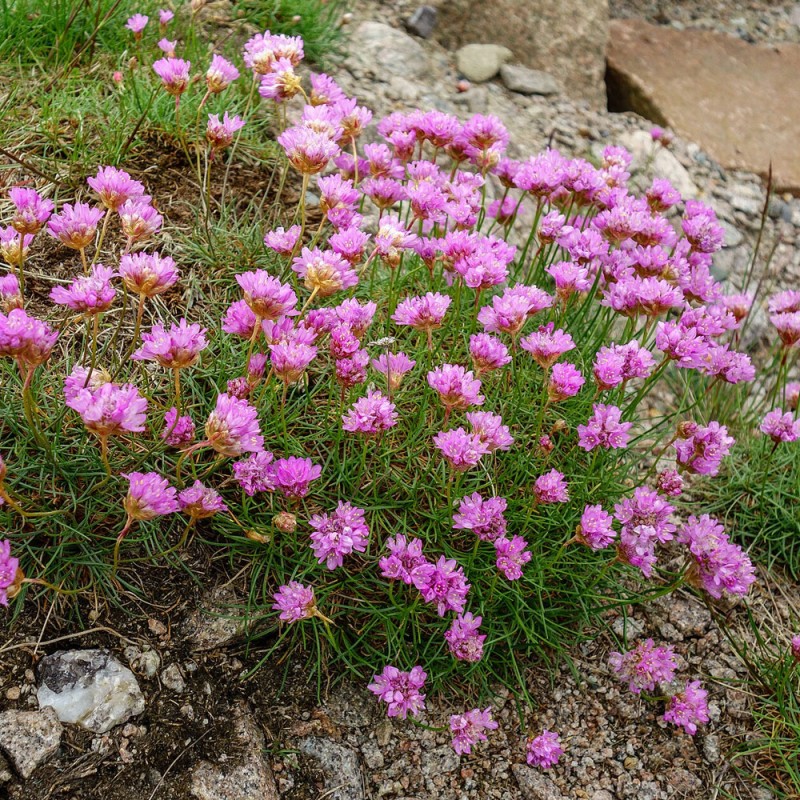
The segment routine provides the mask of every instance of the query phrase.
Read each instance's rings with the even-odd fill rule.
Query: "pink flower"
[[[12,186],[8,191],[8,196],[14,207],[14,215],[11,220],[11,227],[20,234],[36,234],[43,228],[53,211],[53,201],[42,197],[35,189],[31,189],[21,186]]]
[[[800,382],[788,382],[785,387],[785,396],[788,407],[792,410],[797,411],[800,400]]]
[[[248,496],[253,496],[259,492],[274,491],[276,487],[275,480],[275,468],[273,462],[273,454],[268,451],[261,451],[252,454],[245,459],[234,462],[233,467],[234,478]]]
[[[317,132],[307,127],[292,127],[286,129],[278,138],[279,144],[283,147],[287,157],[292,165],[300,172],[307,175],[316,174],[324,170],[330,160],[335,157],[341,152],[339,146],[326,134]]]
[[[255,271],[237,275],[236,279],[244,294],[244,298],[250,308],[259,318],[269,320],[276,320],[284,316],[296,314],[297,296],[289,285],[281,283],[280,280],[270,275],[265,271],[260,269]]]
[[[263,448],[263,437],[260,432],[257,410],[245,400],[241,400],[221,393],[217,398],[215,410],[211,412],[205,426],[206,441],[212,448],[223,456],[234,457],[246,452],[260,452]]]
[[[390,555],[382,557],[379,561],[379,566],[382,576],[394,580],[398,579],[409,585],[413,584],[416,570],[428,563],[422,552],[422,543],[420,539],[414,538],[407,540],[403,534],[398,534],[393,537],[389,537],[385,543]]]
[[[174,14],[171,10],[165,9],[160,9],[158,13],[159,13],[159,22],[161,26],[165,26],[174,19]]]
[[[300,458],[292,456],[287,458],[274,461],[273,478],[276,488],[286,497],[291,500],[303,499],[308,492],[310,482],[318,478],[321,474],[322,468],[318,465],[314,465],[310,458]]]
[[[19,560],[11,555],[11,543],[7,540],[0,540],[0,605],[7,607],[9,599],[8,590],[16,584],[19,567]]]
[[[653,538],[662,543],[672,539],[675,525],[670,522],[670,518],[675,510],[673,506],[661,497],[656,491],[644,486],[634,488],[633,497],[625,498],[615,506],[615,518],[621,523],[623,533],[634,533],[638,527],[647,526]]]
[[[580,371],[573,365],[569,363],[557,363],[552,366],[548,387],[548,397],[551,402],[559,402],[570,397],[574,396],[579,392],[585,381]]]
[[[387,665],[381,673],[373,676],[373,681],[367,688],[388,706],[387,713],[388,717],[398,717],[405,720],[409,712],[414,716],[419,715],[425,708],[425,694],[421,692],[424,686],[427,675],[420,666],[414,666],[410,672],[399,671],[396,667]]]
[[[793,414],[790,412],[783,413],[782,408],[776,408],[766,414],[760,426],[760,430],[771,438],[775,443],[796,441],[800,436],[800,420],[795,420]]]
[[[480,376],[484,372],[496,370],[511,362],[511,357],[505,344],[499,339],[491,335],[485,334],[473,334],[470,338],[470,354],[476,376]]]
[[[537,478],[534,484],[534,493],[537,501],[543,503],[559,503],[568,502],[569,499],[568,488],[563,474],[556,469],[552,469],[547,473]]]
[[[477,633],[483,619],[479,616],[475,617],[469,612],[457,616],[453,621],[450,628],[444,634],[449,649],[455,658],[473,663],[480,661],[483,655],[483,649],[486,635]]]
[[[602,305],[608,306],[624,316],[634,318],[641,314],[654,318],[685,302],[681,290],[664,279],[651,277],[642,278],[638,276],[634,276],[612,283],[602,301]]]
[[[0,277],[0,306],[3,312],[7,313],[14,309],[21,309],[24,302],[17,277],[12,272]]]
[[[227,310],[222,325],[223,331],[248,339],[252,338],[260,322],[244,299],[231,304]]]
[[[157,253],[138,253],[125,255],[120,258],[119,274],[124,284],[129,291],[151,298],[164,292],[176,283],[179,275],[175,263],[171,257],[161,255]]]
[[[507,426],[502,424],[502,417],[492,412],[467,412],[466,417],[474,433],[479,436],[490,452],[497,450],[509,450],[514,441]]]
[[[228,147],[233,143],[234,135],[245,125],[245,121],[237,115],[230,117],[225,110],[221,121],[218,114],[209,114],[207,123],[206,134],[206,138],[212,150],[212,154]]]
[[[68,288],[61,286],[54,287],[50,293],[50,298],[53,302],[88,315],[101,313],[110,307],[116,295],[116,291],[111,284],[111,279],[117,275],[115,271],[98,263],[93,266],[91,275],[79,277],[70,284]]]
[[[496,566],[505,576],[509,580],[518,580],[523,576],[522,567],[531,560],[532,556],[531,552],[527,550],[528,543],[520,536],[514,536],[510,539],[505,537],[497,538],[494,542],[496,553]]]
[[[676,470],[668,469],[660,472],[657,476],[656,483],[659,492],[667,496],[676,497],[682,495],[683,484],[683,480]]]
[[[358,399],[347,413],[342,417],[343,425],[343,430],[354,433],[363,433],[369,435],[382,433],[397,424],[397,415],[394,404],[378,391],[370,390],[367,395]]]
[[[157,41],[157,45],[164,55],[170,58],[174,58],[176,53],[177,44],[177,40],[169,40],[165,37]]]
[[[79,250],[88,246],[94,239],[98,224],[106,212],[102,209],[78,202],[73,205],[66,203],[62,205],[60,213],[52,216],[49,221],[47,227],[50,234],[68,247]]]
[[[91,370],[76,364],[68,376],[65,377],[63,384],[63,389],[65,400],[68,401],[76,397],[81,390],[86,389],[93,391],[97,389],[104,384],[111,382],[111,377],[104,369],[98,368]]]
[[[358,277],[351,265],[335,252],[331,251],[323,252],[316,248],[314,250],[304,247],[300,256],[294,259],[292,268],[304,281],[306,288],[322,297],[326,297],[343,290],[350,288],[358,283]]]
[[[48,324],[28,315],[22,308],[14,308],[7,314],[0,314],[0,357],[5,356],[17,359],[28,367],[32,369],[44,363],[49,357],[59,335],[58,331],[53,331]]]
[[[560,737],[557,733],[552,732],[548,730],[544,730],[541,734],[529,741],[527,747],[527,763],[532,766],[537,766],[543,769],[547,769],[555,766],[563,753]]]
[[[467,470],[477,465],[483,455],[489,452],[488,448],[477,434],[471,434],[462,428],[458,428],[450,431],[443,431],[434,436],[434,443],[452,468],[459,472]]]
[[[480,540],[493,541],[506,535],[507,524],[504,514],[507,507],[507,502],[504,498],[493,496],[485,499],[477,492],[461,498],[458,512],[453,515],[453,528],[457,530],[472,530]]]
[[[169,484],[167,480],[157,473],[153,472],[147,473],[134,472],[121,475],[129,480],[129,487],[127,495],[124,501],[124,507],[130,519],[139,521],[152,519],[158,516],[166,515],[179,511],[179,504],[177,498],[177,490]]]
[[[593,407],[593,414],[587,421],[586,425],[578,425],[577,429],[579,436],[579,446],[585,450],[590,451],[599,446],[612,449],[626,447],[629,437],[628,432],[633,425],[633,422],[621,422],[621,411],[617,406],[595,403]]]
[[[674,442],[677,463],[684,469],[692,473],[713,476],[718,473],[722,459],[730,452],[731,446],[735,443],[735,439],[727,434],[727,427],[713,420],[708,426],[684,426],[679,432],[679,439]]]
[[[273,62],[269,73],[262,76],[258,91],[261,97],[272,100],[278,103],[289,100],[298,94],[301,88],[301,78],[295,73],[293,64],[287,59],[281,58]]]
[[[707,691],[701,688],[700,681],[691,681],[686,685],[685,690],[672,696],[669,701],[669,706],[663,717],[664,721],[683,728],[690,735],[696,735],[698,724],[706,724],[709,720],[707,697]]]
[[[360,262],[364,254],[370,236],[355,227],[350,227],[338,231],[329,237],[328,243],[332,250],[338,254],[353,266]],[[328,211],[329,216],[334,212]]]
[[[438,616],[443,617],[449,611],[460,613],[464,610],[466,599],[470,586],[467,582],[463,570],[454,559],[448,559],[441,555],[436,564],[426,563],[419,566],[412,572],[412,580],[426,602],[436,603]]]
[[[149,20],[148,16],[138,13],[128,19],[125,27],[132,32],[137,40],[141,39],[143,30],[147,25]]]
[[[176,103],[188,87],[190,78],[189,73],[191,67],[191,63],[183,59],[171,58],[163,58],[153,63],[153,69],[161,80],[165,90],[176,98]]]
[[[118,211],[120,218],[122,232],[128,239],[128,247],[149,238],[155,234],[161,226],[163,218],[151,204],[140,199],[127,201],[119,207]]]
[[[451,715],[449,722],[450,731],[454,734],[451,745],[457,754],[471,754],[473,745],[488,740],[485,731],[497,729],[498,723],[491,718],[491,706],[482,711],[477,708],[462,714]]]
[[[361,349],[348,358],[338,359],[335,362],[335,373],[337,382],[344,388],[350,388],[366,381],[367,374],[366,369],[369,362],[369,355],[366,350]]]
[[[315,346],[297,342],[289,342],[285,343],[269,344],[271,365],[277,377],[287,385],[297,382],[302,376],[306,369],[316,356],[318,350]]]
[[[178,416],[178,412],[176,407],[172,407],[166,413],[164,419],[164,427],[161,434],[161,438],[169,445],[173,447],[179,448],[191,442],[194,437],[195,431],[195,425],[190,415]]]
[[[444,364],[428,373],[428,384],[437,392],[442,403],[447,411],[458,410],[464,410],[473,405],[482,405],[484,401],[484,396],[480,394],[481,384],[480,380],[475,379],[472,372],[459,365]]]
[[[616,539],[616,532],[613,527],[613,517],[599,505],[586,505],[582,514],[576,535],[578,540],[595,550],[605,549]]]
[[[106,208],[115,211],[128,200],[135,199],[140,199],[144,197],[144,187],[140,182],[133,180],[127,172],[110,166],[99,168],[96,176],[87,178],[88,185],[95,191]]]
[[[239,75],[239,71],[231,62],[219,55],[214,54],[210,65],[206,73],[205,78],[209,92],[216,94],[220,93],[226,89],[232,82],[238,79]]]
[[[658,684],[672,682],[677,665],[672,647],[666,646],[655,646],[652,638],[641,642],[633,649],[624,653],[612,652],[608,662],[621,680],[626,681],[631,692],[638,695],[643,691],[652,692]]]
[[[20,235],[10,226],[6,228],[0,227],[0,254],[7,263],[12,266],[18,266],[27,258],[29,247],[34,238],[32,234],[28,234]]]
[[[790,648],[792,656],[794,660],[800,662],[800,635],[796,635],[792,637],[791,642]]]
[[[313,588],[304,585],[296,581],[291,581],[287,584],[282,586],[273,596],[275,602],[272,606],[273,610],[280,611],[279,619],[291,623],[310,618],[318,615]]]
[[[552,322],[525,337],[520,342],[521,347],[530,353],[538,364],[544,369],[549,369],[558,359],[561,355],[575,348],[575,344],[571,336],[560,329],[555,330]]]
[[[612,344],[607,347],[601,347],[596,354],[594,363],[593,372],[596,383],[601,390],[606,390],[614,388],[624,382],[634,378],[647,378],[656,364],[649,350],[640,346],[638,342],[634,340],[622,345]]]
[[[722,248],[724,237],[724,229],[717,223],[715,211],[698,200],[688,200],[685,204],[685,213],[681,224],[685,235],[695,251],[705,253],[712,253]]]
[[[167,331],[160,323],[153,326],[150,333],[141,333],[143,345],[130,357],[134,360],[155,361],[163,367],[174,369],[186,368],[195,364],[199,358],[200,353],[208,346],[205,337],[206,330],[196,324],[188,324],[182,317],[178,325],[172,324]]]
[[[385,376],[390,390],[395,391],[399,388],[405,375],[416,365],[416,361],[409,359],[403,351],[396,353],[386,353],[371,361],[371,365],[376,371]]]
[[[340,501],[336,510],[330,514],[316,514],[311,516],[309,523],[314,530],[311,536],[312,548],[319,563],[325,562],[328,569],[332,570],[342,565],[344,556],[356,551],[365,552],[368,543],[369,529],[364,518],[364,511],[348,503],[344,503]]]
[[[264,242],[266,246],[281,255],[288,256],[293,253],[300,235],[301,229],[299,225],[294,225],[286,230],[281,226],[267,233],[264,238]]]
[[[111,435],[118,435],[128,432],[144,432],[148,400],[140,395],[138,389],[129,383],[120,386],[110,383],[104,383],[94,389],[88,388],[78,390],[76,394],[66,399],[66,405],[79,413],[88,430],[103,439]]]
[[[193,485],[182,490],[178,496],[178,502],[181,510],[194,520],[203,519],[228,510],[218,492],[211,488],[207,487],[200,481],[196,480]]]
[[[593,282],[589,275],[588,269],[570,261],[560,261],[549,266],[545,270],[553,277],[556,287],[556,295],[565,302],[572,294],[586,292],[591,288]]]
[[[446,312],[452,301],[450,297],[442,294],[429,292],[421,297],[409,297],[400,302],[392,316],[392,320],[400,325],[406,325],[418,330],[426,332],[430,338],[430,331],[440,328]]]
[[[723,527],[716,519],[705,514],[698,518],[691,515],[678,535],[678,541],[687,545],[695,562],[694,566],[700,583],[712,597],[720,598],[723,591],[738,595],[745,595],[756,578],[753,565],[746,553],[737,545],[731,543]]]
[[[528,318],[552,305],[553,298],[544,291],[534,286],[526,286],[520,284],[505,290],[502,296],[495,296],[492,300],[492,305],[483,307],[478,313],[477,320],[484,326],[484,330],[489,333],[505,333],[515,338],[521,330]]]

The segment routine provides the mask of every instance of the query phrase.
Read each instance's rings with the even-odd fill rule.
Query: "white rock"
[[[492,44],[469,44],[456,51],[456,59],[459,72],[470,81],[479,82],[485,82],[497,75],[502,65],[512,57],[512,51],[504,46]]]
[[[144,698],[134,674],[106,651],[97,649],[84,650],[59,651],[42,659],[39,666],[39,685],[37,696],[40,707],[53,709],[61,722],[71,723],[87,730],[103,733],[145,710]]]

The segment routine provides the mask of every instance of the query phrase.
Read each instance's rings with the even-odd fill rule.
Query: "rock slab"
[[[325,796],[333,800],[364,800],[365,792],[357,754],[351,750],[326,738],[307,736],[299,742],[299,750],[319,763],[325,777]]]
[[[60,651],[44,657],[38,667],[39,685],[37,696],[41,708],[52,708],[60,721],[73,724],[96,733],[103,733],[145,711],[145,701],[134,674],[105,649]]]
[[[608,82],[611,105],[614,110],[632,110],[661,125],[669,126],[684,137],[698,144],[726,168],[744,170],[765,176],[772,161],[774,189],[800,195],[800,149],[797,145],[797,131],[800,127],[800,45],[787,43],[771,47],[749,44],[738,38],[710,31],[693,29],[679,31],[638,20],[616,20],[611,23],[608,53]]]
[[[504,84],[509,91],[525,95],[538,95],[547,96],[559,93],[559,85],[553,76],[546,72],[518,65],[504,64],[500,70],[501,77]]]
[[[262,732],[251,717],[245,712],[239,712],[234,724],[233,743],[244,752],[244,757],[238,757],[230,763],[215,764],[208,761],[202,761],[192,769],[190,780],[190,793],[199,800],[280,800],[271,768],[264,757],[265,740]]]
[[[549,72],[571,97],[587,100],[594,108],[603,108],[605,104],[605,60],[609,15],[608,0],[493,0],[481,3],[470,0],[436,0],[440,16],[434,36],[451,51],[466,44],[486,42],[488,36],[492,42],[509,48],[517,61],[528,67]]]
[[[419,36],[424,39],[429,38],[435,29],[438,13],[435,7],[424,5],[416,9],[409,19],[406,22],[406,26],[409,32]]]
[[[50,708],[45,708],[40,711],[26,711],[11,710],[0,713],[0,750],[9,760],[18,774],[24,779],[28,779],[35,769],[58,751],[62,733],[62,728],[54,711]],[[0,755],[0,773],[4,772],[2,757]]]
[[[408,79],[420,79],[426,75],[429,69],[427,56],[419,42],[404,32],[396,29],[387,24],[373,21],[365,21],[359,25],[351,35],[345,67],[358,79],[372,78],[388,83],[392,77],[402,77]]]

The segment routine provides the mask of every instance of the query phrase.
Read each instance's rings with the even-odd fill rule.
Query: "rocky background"
[[[139,618],[98,611],[87,634],[55,615],[18,624],[0,650],[0,795],[16,800],[52,798],[119,800],[365,800],[369,798],[460,800],[589,800],[735,797],[768,800],[773,792],[739,776],[729,754],[753,735],[752,704],[758,700],[742,688],[743,668],[701,601],[684,592],[609,621],[617,637],[649,636],[674,644],[682,671],[703,679],[710,691],[712,722],[694,738],[666,729],[654,708],[629,694],[607,670],[610,637],[576,647],[556,675],[534,664],[525,678],[539,705],[523,721],[532,730],[557,729],[567,745],[559,766],[546,773],[526,766],[517,706],[500,688],[493,707],[501,728],[470,757],[454,755],[447,734],[387,720],[361,681],[336,681],[336,664],[330,665],[330,684],[308,684],[306,666],[273,659],[252,674],[265,650],[244,644],[245,622],[234,609],[247,592],[241,577],[218,578],[219,587],[207,593],[174,577],[161,576],[163,591]],[[716,276],[735,290],[746,268],[766,197],[764,179],[772,163],[774,194],[768,205],[764,252],[773,251],[768,281],[795,288],[800,278],[800,150],[797,146],[800,4],[695,0],[547,0],[442,0],[424,8],[408,0],[358,0],[347,25],[347,55],[332,72],[343,87],[373,109],[377,118],[393,110],[433,107],[463,116],[478,112],[501,116],[512,133],[511,155],[521,158],[551,144],[569,155],[596,155],[609,143],[625,144],[635,156],[636,181],[646,186],[654,174],[669,178],[683,195],[711,202],[726,227],[725,247],[715,261]],[[800,613],[797,587],[762,574],[749,602],[755,616],[772,630],[787,629]],[[448,699],[430,698],[426,723],[437,728],[456,710]],[[655,121],[677,134],[669,149],[654,145],[649,131]],[[741,608],[727,612],[737,626],[743,619]],[[209,574],[208,564],[195,563],[195,573]]]

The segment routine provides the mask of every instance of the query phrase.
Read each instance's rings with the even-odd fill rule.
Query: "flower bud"
[[[279,512],[273,519],[273,523],[278,530],[284,533],[293,533],[297,527],[297,519],[295,515],[289,512]]]

